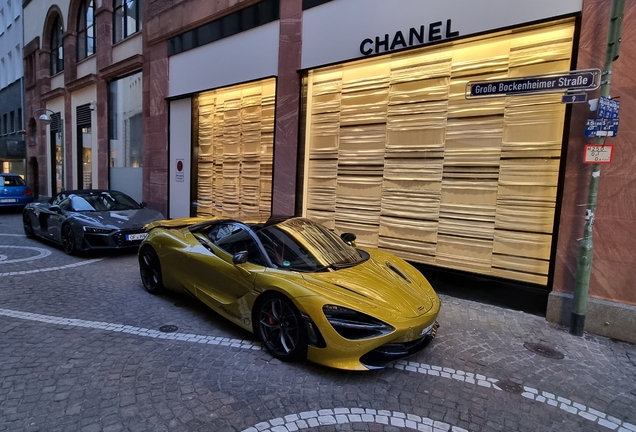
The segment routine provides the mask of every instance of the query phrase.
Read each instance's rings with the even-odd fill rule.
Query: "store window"
[[[95,40],[94,5],[94,0],[85,0],[80,6],[77,25],[77,60],[79,61],[95,53]]]
[[[113,5],[114,14],[113,15],[113,41],[116,43],[140,31],[142,24],[142,9],[140,0],[114,0]]]
[[[465,88],[468,81],[533,75],[570,70],[575,21],[565,20],[559,22],[512,30],[310,71],[306,79],[306,128],[303,214],[341,232],[356,232],[359,244],[381,248],[412,261],[546,285],[548,276],[565,111],[560,94],[474,99],[465,99]]]
[[[193,110],[197,118],[198,130],[195,153],[197,157],[194,175],[196,198],[195,215],[200,216],[220,215],[237,218],[268,218],[271,213],[272,166],[274,126],[275,91],[276,82],[273,78],[257,82],[201,93],[198,98],[198,108]]]
[[[142,199],[143,163],[142,151],[143,147],[142,108],[142,73],[138,72],[132,75],[109,82],[109,105],[108,109],[109,133],[109,180],[111,188],[125,193],[139,201]]]
[[[90,103],[76,107],[77,140],[78,180],[78,189],[91,189],[93,184],[92,179],[92,143],[91,116],[92,112],[90,108]]]
[[[59,16],[55,18],[51,31],[50,40],[50,70],[52,76],[64,70],[63,40],[63,29],[60,17]]]
[[[51,179],[51,196],[64,190],[65,185],[64,166],[63,124],[63,120],[61,117],[61,113],[58,112],[51,115],[51,119],[52,119],[49,130]]]

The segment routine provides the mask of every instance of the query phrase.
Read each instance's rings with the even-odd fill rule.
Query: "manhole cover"
[[[544,357],[555,359],[563,359],[564,355],[560,352],[548,346],[542,344],[530,343],[524,343],[524,347],[532,352],[533,352]]]
[[[178,327],[173,325],[164,325],[159,328],[159,331],[168,333],[172,332],[176,332],[178,329]]]
[[[500,388],[504,391],[510,393],[516,394],[520,394],[524,391],[523,386],[517,383],[510,381],[498,381],[495,385]]]

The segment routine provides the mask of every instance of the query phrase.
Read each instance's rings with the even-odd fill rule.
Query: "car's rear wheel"
[[[62,247],[65,253],[69,255],[74,255],[77,251],[74,232],[71,226],[65,223],[62,228],[61,241],[62,239]]]
[[[162,292],[164,288],[162,283],[161,268],[159,259],[153,248],[149,246],[143,246],[139,253],[140,274],[145,290],[152,294],[157,294]]]
[[[34,233],[32,223],[30,217],[27,213],[23,213],[23,227],[25,235],[28,238],[32,238],[34,237]]]
[[[306,326],[298,309],[291,300],[280,293],[264,294],[263,298],[259,300],[255,306],[255,330],[267,351],[273,356],[283,361],[300,361],[305,359],[307,354],[307,339]]]

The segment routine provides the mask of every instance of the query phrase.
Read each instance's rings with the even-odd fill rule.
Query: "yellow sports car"
[[[428,282],[419,271],[398,257],[382,251],[355,247],[355,234],[345,232],[340,236],[321,225],[304,218],[285,218],[271,219],[265,223],[247,223],[234,220],[189,218],[153,222],[146,227],[148,234],[138,250],[141,278],[147,291],[155,295],[165,288],[189,293],[202,301],[221,315],[258,336],[269,353],[282,361],[296,361],[305,359],[331,367],[354,370],[376,369],[421,350],[434,338],[438,325],[436,319],[440,309],[440,300]]]

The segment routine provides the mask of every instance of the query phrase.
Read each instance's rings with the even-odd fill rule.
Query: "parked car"
[[[160,212],[147,208],[144,203],[139,203],[124,193],[112,190],[94,190],[70,190],[59,193],[48,201],[30,203],[23,209],[23,224],[25,235],[30,238],[36,236],[50,240],[61,245],[65,253],[70,254],[93,249],[113,249],[137,247],[147,235],[143,227],[148,223],[164,218]]]
[[[0,173],[0,207],[23,207],[34,200],[33,191],[18,174]]]
[[[391,362],[422,350],[436,335],[440,301],[430,284],[418,270],[398,257],[383,251],[356,247],[354,233],[345,233],[340,236],[321,225],[304,218],[273,219],[265,223],[252,223],[216,218],[205,220],[193,218],[153,222],[147,226],[148,235],[140,247],[138,254],[142,282],[148,292],[155,294],[165,289],[188,292],[229,320],[257,335],[270,355],[284,361],[308,360],[335,368],[358,370],[382,368]]]

